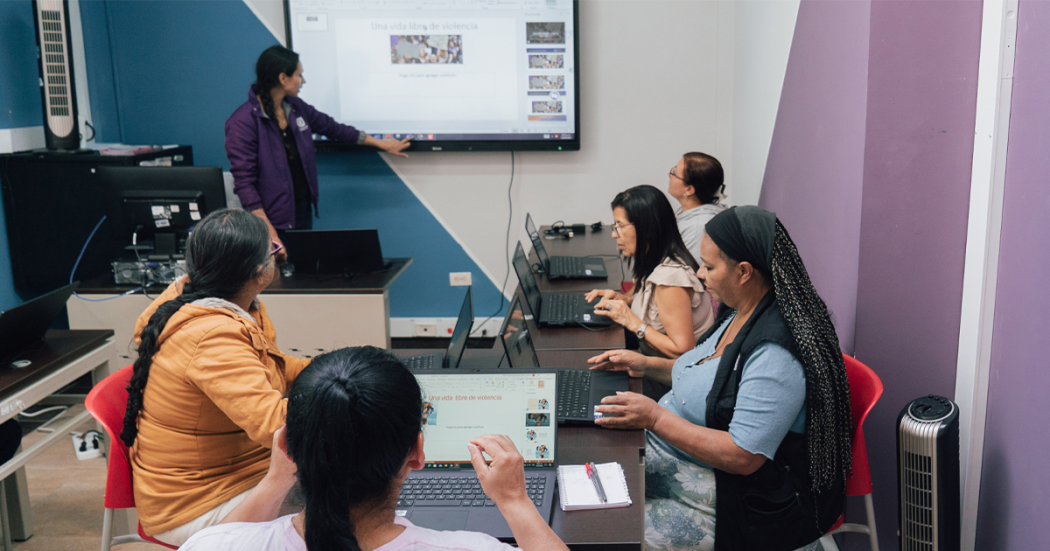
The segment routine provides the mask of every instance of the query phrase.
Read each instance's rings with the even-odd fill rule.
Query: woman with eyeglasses
[[[696,275],[698,263],[682,241],[670,203],[662,192],[653,186],[641,185],[619,193],[612,202],[614,224],[612,233],[622,254],[633,260],[634,286],[625,294],[610,290],[593,290],[585,296],[589,302],[599,299],[594,313],[607,316],[639,337],[639,351],[646,355],[674,359],[694,347],[696,340],[714,322],[711,300]]]
[[[716,215],[727,208],[720,203],[724,189],[724,171],[718,160],[712,156],[698,152],[691,152],[685,154],[670,171],[668,176],[669,182],[668,193],[679,202],[680,206],[675,212],[677,222],[683,241],[697,262],[702,262],[700,247],[705,225]]]
[[[198,530],[225,520],[272,520],[277,512],[264,506],[243,508],[240,516],[225,518],[236,506],[247,499],[249,504],[280,502],[289,487],[280,480],[266,479],[275,432],[285,421],[287,389],[308,362],[283,354],[277,347],[274,327],[257,295],[273,281],[278,244],[272,242],[264,220],[244,210],[226,209],[211,213],[200,221],[188,238],[186,248],[187,276],[171,284],[139,317],[134,335],[139,348],[128,390],[127,408],[121,439],[130,449],[136,507],[144,532],[167,544],[180,545]]]

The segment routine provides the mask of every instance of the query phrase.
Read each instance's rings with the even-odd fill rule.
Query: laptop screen
[[[484,434],[503,434],[510,438],[524,458],[526,467],[550,467],[554,465],[557,420],[554,411],[556,400],[556,372],[551,372],[415,374],[424,394],[424,449],[427,467],[464,467],[470,465],[470,455],[467,445],[471,439]]]
[[[448,350],[446,356],[446,361],[449,368],[457,368],[461,358],[471,331],[474,319],[474,313],[471,287],[468,287],[465,298],[454,329],[451,338]]]
[[[515,295],[507,312],[501,332],[501,337],[510,367],[515,368],[535,368],[540,366],[536,350],[532,342],[525,316],[517,296]]]
[[[513,258],[513,265],[527,302],[532,315],[538,317],[540,312],[541,295],[534,275],[532,272],[531,266],[519,241]]]
[[[527,212],[526,223],[526,229],[537,255],[540,265],[545,271],[549,271],[549,257],[542,242],[542,238],[529,214]]]

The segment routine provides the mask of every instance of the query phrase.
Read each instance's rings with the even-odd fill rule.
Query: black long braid
[[[280,45],[275,45],[266,49],[260,56],[256,64],[256,76],[255,91],[259,96],[264,113],[279,126],[276,116],[275,107],[271,93],[272,89],[281,86],[280,75],[292,76],[298,68],[299,55],[293,51]]]
[[[836,332],[826,305],[815,290],[794,244],[781,222],[777,219],[771,267],[775,292],[783,316],[795,339],[805,371],[807,409],[805,431],[814,492],[830,488],[838,475],[848,478],[850,472],[852,452],[851,435],[852,426],[848,383],[843,357]]]
[[[224,209],[211,213],[199,222],[187,241],[187,269],[188,277],[179,296],[160,305],[141,332],[137,358],[133,364],[133,374],[127,386],[128,398],[121,440],[131,448],[138,434],[137,418],[143,407],[144,395],[154,357],[159,349],[159,339],[171,317],[185,305],[206,297],[229,299],[236,295],[247,282],[258,275],[261,265],[264,269],[270,260],[269,250],[270,246],[268,229],[262,220],[249,212],[238,209]]]

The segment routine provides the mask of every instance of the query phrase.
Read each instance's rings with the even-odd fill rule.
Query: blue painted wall
[[[33,26],[32,3],[27,0],[1,0],[0,5],[0,129],[17,128],[42,125],[42,117],[35,37]],[[22,302],[14,290],[4,213],[0,203],[0,311]]]
[[[42,125],[42,117],[38,70],[32,6],[30,0],[2,0],[0,4],[0,76],[0,129],[17,128]]]
[[[247,97],[248,87],[254,81],[254,64],[260,52],[277,41],[241,1],[145,2],[82,0],[82,14],[93,115],[101,141],[120,141],[131,144],[192,144],[196,165],[229,167],[223,145],[225,120]],[[463,290],[448,287],[448,272],[467,271],[473,273],[477,317],[492,314],[500,304],[499,292],[472,260],[376,153],[320,155],[318,160],[321,218],[315,221],[317,229],[378,228],[385,257],[414,257],[414,263],[390,290],[392,317],[454,317],[459,311]]]

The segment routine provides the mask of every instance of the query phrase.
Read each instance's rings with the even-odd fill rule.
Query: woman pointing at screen
[[[320,134],[337,141],[373,146],[395,155],[404,156],[409,140],[377,140],[351,126],[341,124],[298,98],[299,90],[305,82],[298,54],[277,44],[265,50],[256,63],[257,80],[250,88],[247,100],[225,122],[225,146],[234,179],[234,188],[244,208],[264,220],[274,241],[281,243],[284,229],[312,229],[312,214],[316,213],[318,200],[317,170],[312,134]],[[278,262],[285,262],[287,252],[283,248],[278,254]]]

